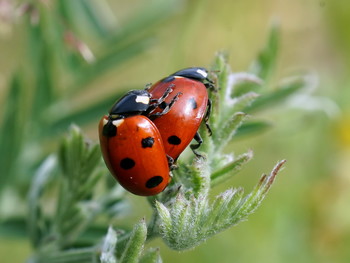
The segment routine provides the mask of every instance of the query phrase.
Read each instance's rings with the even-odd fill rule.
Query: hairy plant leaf
[[[258,110],[260,111],[264,109],[269,108],[274,105],[281,102],[298,91],[305,87],[306,83],[305,84],[305,79],[301,78],[298,78],[283,84],[282,84],[274,90],[270,92],[264,94],[257,98],[251,105],[246,107],[243,111],[248,113],[252,113],[257,111]]]
[[[146,241],[147,233],[147,228],[144,219],[143,219],[137,224],[136,224],[130,236],[129,240],[124,249],[122,256],[120,260],[120,263],[137,263],[141,254],[143,249],[144,243]]]

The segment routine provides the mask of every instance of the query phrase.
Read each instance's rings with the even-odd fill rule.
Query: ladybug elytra
[[[176,160],[193,139],[197,140],[197,144],[191,145],[191,148],[196,155],[200,156],[195,150],[202,144],[202,140],[198,130],[203,118],[211,135],[211,131],[208,122],[211,106],[211,102],[208,98],[207,88],[212,87],[212,83],[207,77],[209,72],[204,68],[193,67],[195,68],[187,68],[176,72],[152,85],[148,91],[153,98],[160,98],[166,89],[171,85],[174,93],[180,92],[182,94],[178,101],[173,105],[172,109],[168,114],[157,117],[153,121],[157,127],[163,139],[165,151],[169,156]],[[168,96],[159,106],[164,107],[173,100],[172,96]]]
[[[151,120],[142,114],[152,116],[152,112],[162,103],[172,90],[169,87],[158,100],[151,99],[151,95],[146,90],[134,90],[129,92],[114,104],[109,112],[109,115],[104,116],[99,123],[99,132],[100,144],[103,157],[106,164],[112,174],[125,189],[137,195],[147,196],[157,194],[164,190],[170,180],[168,159],[165,153],[161,136],[157,128]],[[179,95],[178,93],[172,100],[172,103],[162,111],[154,114],[154,116],[160,116],[168,111]]]

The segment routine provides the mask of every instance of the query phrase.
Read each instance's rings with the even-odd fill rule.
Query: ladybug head
[[[145,111],[149,108],[151,95],[145,90],[131,90],[114,104],[110,110],[109,113],[110,116],[117,115],[127,116],[132,115],[140,114],[140,113]]]
[[[208,74],[208,70],[204,68],[200,67],[193,67],[189,68],[186,68],[178,71],[170,75],[173,76],[178,76],[192,79],[201,81],[208,80],[207,78]]]

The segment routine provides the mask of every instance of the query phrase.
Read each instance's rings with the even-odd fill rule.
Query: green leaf
[[[73,204],[72,203],[70,208],[65,210],[61,217],[60,223],[58,228],[60,233],[63,237],[61,244],[69,243],[73,242],[76,237],[82,232],[82,227],[85,227],[87,219],[87,215],[85,214],[83,209],[82,207],[77,205],[78,204]]]
[[[262,80],[255,75],[248,73],[233,73],[236,79],[237,78],[236,82],[232,91],[231,97],[233,98],[242,96],[243,95],[252,92],[250,93],[255,93],[259,94],[259,93],[264,85],[264,84],[263,80]]]
[[[174,202],[168,204],[168,207],[160,203],[156,204],[157,209],[160,220],[160,230],[165,243],[171,248],[177,250],[184,250],[193,248],[210,237],[234,225],[247,218],[248,215],[255,211],[265,197],[273,182],[278,172],[286,161],[280,161],[274,168],[269,176],[263,175],[259,182],[252,192],[243,198],[243,188],[234,189],[230,189],[217,196],[212,205],[209,205],[207,193],[203,195],[199,194],[196,198],[193,194],[187,198],[180,193]]]
[[[71,187],[74,188],[86,184],[88,179],[93,175],[96,168],[100,161],[100,155],[99,146],[86,141],[80,131],[76,126],[72,126],[69,136],[63,140],[62,145],[60,149],[59,156],[60,165],[63,171],[63,176],[65,176]]]
[[[192,169],[192,173],[186,176],[190,176],[192,183],[193,192],[196,197],[200,194],[204,195],[209,192],[210,184],[210,168],[209,164],[205,159],[201,158],[198,158],[194,159],[193,164],[191,168]],[[206,158],[205,155],[204,158]]]
[[[112,49],[113,48],[105,49],[108,50],[101,55],[98,55],[94,63],[86,65],[81,68],[77,70],[75,83],[72,85],[75,87],[83,87],[89,83],[93,82],[111,69],[116,70],[116,68],[122,66],[127,61],[136,56],[140,54],[150,47],[153,42],[151,38],[146,38],[141,40],[129,43],[125,46],[117,45],[117,47]]]
[[[99,146],[86,141],[77,127],[72,127],[68,136],[62,142],[59,152],[59,162],[62,172],[62,178],[55,219],[55,226],[61,239],[59,241],[60,245],[63,246],[72,243],[88,226],[101,209],[100,205],[89,206],[89,202],[93,194],[96,183],[102,174],[97,169],[100,162],[100,155]]]
[[[86,0],[81,2],[82,6],[82,10],[83,10],[86,17],[87,17],[86,21],[88,21],[92,30],[94,30],[99,36],[103,37],[107,37],[111,34],[112,27],[115,23],[115,18],[111,11],[111,7],[106,3],[108,2],[104,0],[100,1]]]
[[[82,167],[81,166],[83,162],[84,148],[84,140],[82,134],[77,126],[73,126],[70,131],[70,134],[64,139],[60,148],[59,155],[59,161],[62,168],[63,176],[65,176],[68,182],[72,183],[76,181],[79,177],[81,175],[81,171]]]
[[[246,107],[243,111],[249,113],[255,112],[259,110],[260,111],[266,108],[270,108],[274,105],[281,102],[298,91],[305,87],[306,83],[305,82],[305,78],[295,78],[291,80],[293,81],[288,81],[287,83],[283,83],[283,84],[273,91],[270,92],[262,95],[255,100],[251,105]]]
[[[225,130],[224,126],[227,124],[227,120],[232,118],[238,111],[243,111],[246,107],[250,106],[259,95],[250,89],[245,90],[238,94],[236,90],[238,84],[261,85],[262,80],[252,74],[242,72],[238,73],[231,73],[231,69],[227,64],[227,59],[223,54],[218,53],[214,67],[217,70],[212,73],[212,76],[215,81],[216,86],[216,90],[210,92],[210,98],[212,101],[213,106],[209,120],[209,124],[219,133],[223,130]]]
[[[25,90],[24,80],[20,72],[16,72],[13,76],[11,81],[7,97],[5,98],[2,118],[2,122],[0,128],[0,175],[0,190],[12,180],[16,177],[15,168],[16,170],[15,164],[22,150],[26,132],[28,120],[26,115],[28,111],[25,100],[26,95]]]
[[[192,207],[190,203],[180,192],[169,209],[162,204],[157,202],[156,206],[161,220],[160,231],[166,244],[173,249],[180,250],[184,247],[189,246],[196,238],[195,227],[192,223],[191,217],[190,213],[193,213]]]
[[[211,174],[211,185],[212,187],[230,178],[234,175],[238,173],[242,168],[242,166],[252,159],[253,155],[253,151],[250,151],[246,153],[241,155],[236,158],[231,162],[224,166],[218,169]]]
[[[247,217],[250,214],[255,211],[265,197],[267,193],[271,187],[278,173],[286,162],[287,161],[283,160],[278,162],[269,175],[265,175],[265,174],[261,177],[259,182],[250,194],[245,197],[242,201],[240,205],[232,214],[232,216],[236,222],[240,221]]]
[[[261,134],[272,127],[272,124],[268,122],[264,121],[251,121],[244,123],[240,126],[240,128],[239,126],[235,135],[235,138],[239,138],[243,136],[251,136],[257,134]]]
[[[250,71],[265,81],[268,81],[276,65],[277,58],[279,46],[280,32],[278,23],[274,23],[271,27],[269,35],[268,40],[265,47],[263,49],[259,54],[257,60],[254,62]]]
[[[242,124],[246,116],[246,114],[242,112],[236,112],[231,118],[227,120],[224,124],[222,128],[212,135],[213,139],[213,140],[217,146],[215,151],[219,151],[223,149],[222,148],[226,146],[235,134],[237,130]]]
[[[57,170],[57,159],[52,155],[46,158],[46,159],[38,169],[35,175],[30,188],[28,198],[28,212],[29,210],[28,219],[28,229],[29,235],[31,242],[34,247],[38,247],[43,237],[45,232],[47,232],[47,226],[43,214],[40,200],[47,185],[51,181],[53,176]]]
[[[164,233],[167,233],[171,231],[172,229],[172,221],[170,212],[166,206],[161,203],[157,201],[156,200],[155,206],[162,223],[162,228]]]
[[[228,221],[231,221],[230,213],[240,202],[244,193],[243,187],[236,189],[229,189],[223,192],[216,197],[213,203],[208,210],[205,221],[203,224],[204,231],[203,232],[207,231],[206,235],[210,236],[215,234],[221,231],[227,227]]]
[[[115,21],[115,18],[112,14],[110,10],[110,6],[104,1],[78,0],[73,1],[69,0],[62,0],[58,1],[60,13],[64,16],[65,20],[69,23],[70,27],[73,27],[77,32],[86,31],[91,34],[92,33],[100,37],[106,38],[110,33],[111,28]]]
[[[254,92],[248,92],[240,96],[238,96],[234,98],[234,102],[230,105],[232,108],[229,112],[244,111],[248,106],[249,108],[260,95]]]
[[[177,10],[178,1],[174,0],[165,1],[159,0],[154,1],[145,3],[145,5],[139,8],[138,12],[130,17],[126,23],[117,31],[113,34],[110,34],[110,39],[105,43],[105,47],[109,47],[118,43],[118,45],[127,45],[134,41],[141,41],[141,39],[144,39],[151,35],[157,25],[160,25],[170,18],[173,12]]]
[[[177,232],[179,236],[178,237],[179,241],[183,239],[183,234],[187,232],[189,230],[188,227],[188,220],[190,216],[189,215],[190,211],[189,210],[190,208],[188,203],[184,196],[180,193],[179,193],[175,200],[174,204],[172,207],[172,223],[171,227],[172,229],[172,233]]]
[[[146,240],[147,236],[147,227],[144,219],[143,219],[137,224],[136,224],[130,236],[129,240],[124,249],[122,256],[120,260],[120,263],[137,263],[142,252],[144,244]]]
[[[32,74],[35,78],[33,79],[34,89],[34,93],[32,107],[32,118],[39,121],[48,106],[57,99],[57,87],[60,79],[58,75],[59,56],[65,48],[63,42],[62,33],[63,35],[62,23],[56,19],[54,12],[44,4],[39,3],[34,7],[38,17],[38,23],[32,23],[28,20],[29,32],[29,48],[28,50]]]
[[[39,64],[42,64],[38,67],[36,72],[37,80],[35,84],[36,88],[34,92],[35,93],[34,97],[33,106],[33,119],[39,119],[42,115],[46,108],[53,102],[54,98],[54,86],[53,74],[50,70],[53,68],[52,61],[52,55],[49,50],[44,50],[43,54],[39,54],[43,57]],[[45,64],[47,66],[41,66]]]
[[[213,128],[217,128],[218,124],[223,118],[218,114],[224,112],[223,109],[227,102],[223,101],[226,96],[227,90],[230,89],[228,81],[231,70],[227,62],[227,56],[221,52],[216,55],[214,64],[212,68],[213,73],[211,74],[215,82],[215,91],[210,92],[210,98],[212,101],[213,107],[210,119],[209,120],[210,124]]]
[[[83,67],[76,68],[74,76],[75,80],[72,86],[72,91],[77,91],[93,81],[109,70],[114,69],[143,52],[153,44],[154,33],[154,27],[169,18],[171,14],[176,8],[177,2],[173,0],[168,1],[157,0],[151,3],[148,3],[133,17],[129,21],[125,22],[119,30],[114,30],[108,33],[108,38],[104,38],[101,42],[99,48],[101,54],[96,54],[96,61],[89,65],[80,64]],[[96,9],[91,10],[91,1],[85,1],[80,3],[92,12],[96,12]]]

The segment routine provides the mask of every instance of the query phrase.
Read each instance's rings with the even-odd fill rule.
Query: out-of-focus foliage
[[[59,134],[73,121],[82,124],[93,121],[108,108],[122,89],[137,88],[180,68],[193,65],[207,65],[216,50],[225,49],[230,53],[230,62],[235,72],[245,70],[265,40],[268,25],[273,17],[279,18],[282,31],[279,58],[274,66],[275,75],[270,76],[270,88],[275,87],[276,77],[285,76],[288,71],[313,70],[319,75],[318,95],[330,97],[340,105],[340,111],[331,118],[322,111],[305,110],[306,106],[327,110],[330,104],[323,101],[302,100],[302,104],[288,101],[278,111],[268,110],[265,114],[259,113],[259,119],[253,119],[240,128],[246,133],[257,129],[270,131],[252,139],[236,140],[228,146],[238,152],[246,152],[248,147],[254,149],[255,157],[241,175],[227,181],[227,185],[253,185],[250,175],[269,168],[276,159],[285,158],[289,161],[287,167],[262,208],[247,222],[227,231],[199,246],[196,250],[181,254],[169,250],[156,239],[150,246],[161,246],[163,262],[256,262],[256,257],[261,262],[348,262],[350,258],[349,248],[350,244],[349,183],[350,134],[349,79],[345,73],[350,60],[348,55],[350,4],[347,0],[319,0],[284,2],[273,0],[262,1],[224,0],[219,2],[200,0],[179,3],[159,10],[145,1],[108,1],[113,7],[113,13],[121,17],[118,26],[113,25],[114,19],[109,20],[109,12],[103,12],[103,26],[96,26],[100,21],[93,15],[104,8],[96,8],[87,18],[71,10],[82,4],[85,11],[89,4],[105,3],[105,1],[68,1],[53,6],[70,5],[74,7],[53,9],[52,1],[29,1],[40,6],[40,12],[45,12],[46,2],[52,4],[45,17],[45,26],[35,27],[27,21],[37,22],[35,12],[14,27],[7,15],[1,14],[0,30],[2,38],[1,45],[3,57],[0,66],[1,131],[0,136],[1,147],[0,151],[2,200],[0,206],[2,214],[23,216],[23,201],[32,173],[47,153],[51,152]],[[103,72],[110,63],[115,63],[112,71],[107,72],[97,79],[90,67],[75,48],[61,43],[60,36],[67,25],[58,23],[58,17],[51,15],[52,10],[61,12],[62,16],[71,17],[69,23],[76,38],[91,46],[95,59],[106,57],[99,65],[98,72]],[[0,244],[2,259],[6,262],[22,262],[30,253],[26,242],[19,239],[3,239]],[[104,34],[120,31],[120,39],[127,39],[120,47],[105,44]],[[5,230],[22,237],[25,232],[22,220],[18,219],[7,225]],[[44,95],[49,101],[40,101],[40,96],[35,95],[42,85],[56,87]],[[70,51],[69,58],[62,59],[61,53],[50,56],[46,55],[56,48]],[[109,58],[107,48],[125,50],[124,56]],[[33,38],[53,45],[47,50],[42,50],[42,45],[33,45]],[[75,79],[76,72],[86,72],[89,78]],[[148,51],[133,58],[130,54],[139,54],[146,46]],[[154,36],[158,37],[157,45],[152,45]],[[44,77],[51,75],[55,81],[50,81]],[[93,124],[91,137],[96,138]],[[151,250],[149,255],[157,255],[157,251]],[[47,64],[55,66],[51,68],[44,68]],[[89,126],[85,126],[83,130],[89,132]],[[171,10],[177,12],[174,16],[170,15]],[[46,38],[34,38],[46,34]],[[140,11],[135,16],[134,10]],[[52,25],[57,30],[50,30]]]
[[[125,87],[118,85],[117,89],[107,96],[100,96],[95,100],[88,103],[78,101],[89,92],[88,85],[94,82],[98,82],[106,74],[110,71],[115,70],[144,52],[151,44],[155,26],[166,20],[168,16],[172,14],[171,10],[175,8],[173,1],[155,1],[151,4],[147,4],[142,11],[131,16],[124,24],[119,26],[112,22],[116,19],[108,10],[109,6],[103,1],[82,1],[58,0],[49,2],[41,1],[26,1],[16,3],[9,1],[1,1],[0,9],[5,13],[7,4],[13,8],[13,18],[21,24],[13,26],[15,31],[20,26],[26,31],[20,38],[24,52],[21,63],[16,64],[14,71],[9,78],[9,87],[6,91],[2,104],[0,148],[0,190],[13,184],[20,184],[26,188],[33,172],[38,164],[47,153],[48,148],[57,140],[57,136],[67,129],[72,122],[81,125],[90,123],[103,114],[121,93]],[[83,39],[93,38],[97,39],[89,46]]]

